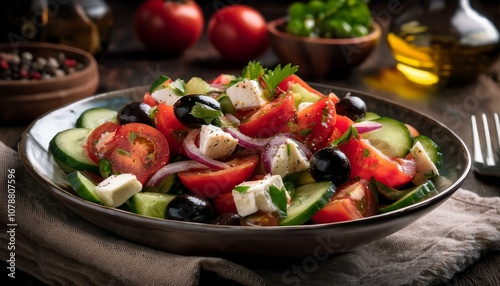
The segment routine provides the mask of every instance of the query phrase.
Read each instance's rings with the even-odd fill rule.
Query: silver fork
[[[483,124],[484,136],[486,148],[486,158],[483,158],[483,153],[481,147],[481,142],[478,130],[478,126],[474,115],[471,116],[472,129],[473,133],[473,156],[474,168],[475,172],[482,175],[498,177],[500,178],[500,162],[495,157],[492,146],[493,142],[489,128],[488,123],[488,119],[485,113],[481,115]],[[498,145],[497,150],[497,155],[500,156],[500,128],[499,117],[497,113],[494,113],[493,116],[497,137],[496,141]]]

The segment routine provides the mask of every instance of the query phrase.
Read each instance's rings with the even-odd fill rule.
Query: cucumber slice
[[[49,143],[49,149],[56,161],[64,171],[68,173],[77,170],[86,170],[99,175],[99,168],[97,164],[91,160],[85,147],[86,141],[92,130],[93,129],[81,128],[73,128],[62,131],[56,134],[53,139]]]
[[[373,112],[367,111],[369,112],[365,112],[365,116],[356,120],[356,122],[368,121],[376,119],[381,117],[379,115]]]
[[[413,145],[413,139],[407,127],[401,121],[386,117],[380,117],[371,121],[379,123],[383,126],[380,129],[362,134],[361,133],[362,138],[369,140],[370,144],[389,157],[394,158],[404,158],[409,152]]]
[[[100,108],[92,108],[85,111],[81,114],[77,120],[76,125],[77,128],[85,128],[94,129],[106,122],[117,122],[117,116],[118,112],[107,108],[98,107]]]
[[[297,172],[295,172],[287,174],[283,179],[284,182],[288,182],[293,183],[296,187],[316,182],[312,177],[309,172],[309,169],[308,169]]]
[[[148,192],[141,192],[133,195],[129,200],[129,205],[132,212],[142,215],[159,218],[165,218],[165,213],[167,206],[170,202],[176,195],[158,193]]]
[[[332,198],[335,191],[335,185],[329,181],[323,181],[321,182],[317,182],[301,186],[295,189],[295,194],[287,211],[287,216],[283,219],[279,221],[279,225],[300,225],[306,222],[317,212],[326,205],[328,201]]]
[[[217,100],[221,106],[221,111],[225,114],[230,113],[228,114],[236,115],[237,112],[231,100],[227,94],[223,94],[219,96],[218,95]]]
[[[101,202],[94,190],[96,186],[92,181],[79,171],[74,171],[76,172],[69,173],[67,176],[68,181],[71,186],[80,197],[88,201],[96,203],[101,204]]]
[[[294,104],[296,108],[297,108],[300,103],[307,102],[314,102],[318,101],[321,97],[318,95],[310,92],[303,87],[299,84],[294,84],[291,90],[294,100]]]
[[[170,79],[170,78],[164,75],[161,75],[160,77],[155,80],[155,81],[151,86],[149,90],[149,91],[152,95],[153,93],[154,92],[161,89],[166,88],[165,83],[169,81]]]
[[[211,87],[207,82],[202,79],[198,77],[192,77],[186,84],[186,94],[206,94],[210,92],[211,91]]]
[[[433,140],[428,137],[424,135],[419,135],[414,138],[415,143],[419,141],[431,160],[439,170],[442,164],[443,160],[443,154],[441,153],[441,149],[439,145],[434,142]]]
[[[429,180],[421,185],[411,188],[409,192],[395,202],[387,206],[379,208],[379,213],[385,213],[406,207],[421,201],[430,196],[437,191],[437,190],[433,182]]]
[[[413,189],[411,189],[399,190],[388,186],[376,180],[372,180],[372,183],[375,188],[379,194],[386,198],[390,200],[395,201],[413,191]]]

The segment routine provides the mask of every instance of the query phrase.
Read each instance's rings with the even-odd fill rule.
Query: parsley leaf
[[[192,108],[190,114],[195,117],[204,120],[206,124],[213,124],[217,126],[221,126],[221,119],[220,119],[223,115],[222,111],[217,109],[212,108],[206,105],[196,102],[194,106]]]
[[[261,62],[250,61],[247,66],[245,66],[242,73],[242,77],[248,79],[253,80],[257,79],[264,74],[265,70],[260,63]]]
[[[348,141],[352,138],[359,138],[359,135],[357,129],[353,126],[351,125],[347,131],[339,138],[331,142],[330,145],[333,147],[335,147],[344,143]]]
[[[280,216],[282,217],[286,217],[287,213],[287,201],[286,192],[285,188],[280,189],[274,185],[270,185],[272,186],[269,186],[269,193],[272,201],[277,207],[280,211]]]
[[[298,71],[298,66],[295,66],[291,67],[291,64],[288,64],[282,68],[280,64],[278,64],[274,70],[268,70],[262,77],[262,78],[266,85],[267,90],[271,93],[270,94],[274,95],[275,91],[275,90],[280,83],[289,76],[293,74]]]
[[[243,193],[247,191],[249,188],[250,190],[250,186],[238,186],[234,187],[234,190],[240,192],[238,193]]]

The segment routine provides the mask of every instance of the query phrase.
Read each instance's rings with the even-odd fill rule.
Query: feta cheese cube
[[[299,148],[298,144],[292,139],[287,139],[284,144],[277,145],[272,148],[277,148],[275,156],[271,159],[271,175],[277,175],[284,176],[290,173],[297,172],[304,170],[309,168],[309,161],[303,152]]]
[[[117,207],[121,205],[127,201],[130,197],[142,190],[142,184],[137,180],[135,175],[124,173],[125,174],[113,175],[107,178],[97,185],[94,191],[97,195],[102,203],[107,206],[112,207]]]
[[[232,135],[224,131],[219,127],[209,124],[211,125],[202,125],[199,136],[200,140],[199,147],[201,152],[208,157],[213,159],[217,159],[226,157],[232,154],[238,144],[238,140],[232,137]]]
[[[419,185],[424,183],[431,178],[439,174],[439,172],[436,166],[428,155],[421,143],[417,141],[411,149],[410,152],[411,156],[414,158],[416,166],[416,172],[412,180],[415,185]]]
[[[226,93],[231,100],[234,106],[238,110],[255,108],[259,107],[267,101],[263,97],[263,91],[259,83],[255,80],[244,80],[235,84],[227,89]]]
[[[276,176],[267,175],[263,180],[251,181],[244,182],[237,186],[232,192],[238,214],[241,216],[246,216],[254,213],[260,210],[271,213],[278,211],[277,206],[272,201],[272,199],[269,193],[269,187],[273,185],[279,189],[284,189],[284,185],[281,176],[276,175]],[[290,201],[290,196],[286,190],[286,194],[287,200]]]
[[[166,88],[155,91],[150,95],[159,103],[163,103],[170,106],[173,106],[181,96],[176,94],[171,88]]]

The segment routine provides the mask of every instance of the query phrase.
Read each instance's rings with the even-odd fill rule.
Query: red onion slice
[[[151,187],[156,185],[165,179],[169,175],[183,171],[186,171],[194,169],[204,169],[209,168],[205,165],[200,163],[193,160],[186,161],[181,161],[169,164],[163,167],[156,172],[149,180],[146,185],[146,187]]]
[[[236,126],[239,126],[240,124],[241,123],[239,119],[233,115],[229,113],[228,113],[224,115],[225,119],[227,119],[228,120],[230,124],[232,124]]]
[[[218,169],[224,169],[230,167],[226,163],[210,158],[204,155],[195,143],[195,140],[200,133],[200,129],[195,129],[190,131],[186,137],[183,142],[183,147],[185,152],[188,157],[211,168]]]
[[[376,130],[381,128],[383,126],[379,123],[370,121],[365,121],[361,122],[357,122],[352,125],[355,127],[359,134],[360,134]]]
[[[266,144],[270,141],[270,138],[253,138],[246,135],[240,132],[237,128],[231,127],[226,127],[225,126],[224,131],[229,133],[230,134],[236,139],[238,140],[238,144],[243,147],[249,149],[260,149],[264,148]]]

